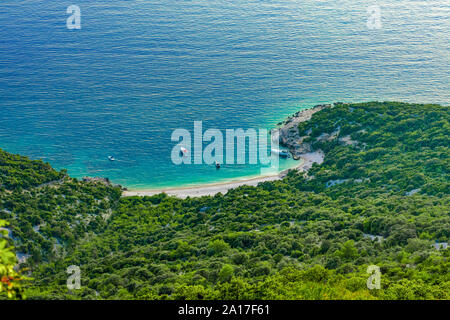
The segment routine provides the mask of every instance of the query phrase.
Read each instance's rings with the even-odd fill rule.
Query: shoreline
[[[131,190],[122,191],[122,197],[142,196],[151,196],[163,193],[183,199],[190,197],[214,196],[219,193],[225,194],[230,190],[242,186],[256,186],[260,183],[270,181],[275,181],[283,179],[289,170],[297,170],[301,172],[307,172],[312,167],[313,163],[322,163],[325,155],[319,149],[319,151],[303,154],[300,158],[301,163],[293,167],[272,175],[267,175],[244,179],[221,182],[188,187],[174,187],[153,189]]]
[[[238,179],[227,181],[190,186],[180,187],[173,187],[153,189],[143,189],[127,190],[122,193],[122,197],[141,196],[151,196],[163,193],[165,193],[170,196],[175,196],[183,199],[189,197],[213,196],[218,193],[224,194],[230,190],[244,185],[257,186],[260,182],[273,181],[281,179],[286,171],[297,168],[296,167],[288,169],[277,174],[261,176],[250,178]]]
[[[296,170],[305,173],[311,168],[314,163],[321,164],[324,160],[324,153],[320,150],[313,151],[310,147],[304,148],[303,139],[299,138],[298,130],[293,130],[300,122],[304,122],[310,120],[313,114],[329,106],[330,105],[318,105],[311,108],[305,109],[296,113],[283,122],[279,123],[280,128],[274,129],[279,131],[281,143],[290,149],[294,160],[300,160],[302,163],[277,173],[228,181],[197,185],[196,186],[173,187],[150,189],[123,190],[122,197],[143,196],[151,196],[163,193],[180,198],[208,196],[212,196],[219,193],[225,194],[230,190],[244,185],[255,186],[263,182],[280,180],[286,175],[289,170]]]

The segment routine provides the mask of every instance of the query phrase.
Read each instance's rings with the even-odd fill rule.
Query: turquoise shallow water
[[[104,176],[131,188],[162,187],[215,182],[257,175],[261,168],[257,165],[235,165],[216,170],[210,166],[175,166],[170,160],[170,152],[175,143],[170,141],[171,131],[177,128],[192,130],[194,121],[203,121],[203,129],[269,128],[302,106],[338,101],[394,100],[450,104],[449,58],[450,12],[447,1],[411,1],[377,2],[381,7],[382,29],[367,29],[367,9],[374,1],[260,0],[256,1],[178,0],[39,1],[1,0],[0,10],[0,147],[8,151],[43,159],[58,168],[67,168],[72,176]],[[66,7],[74,3],[82,9],[81,30],[66,30]],[[113,155],[121,161],[108,162],[107,155]],[[282,162],[282,168],[291,166],[293,162]]]

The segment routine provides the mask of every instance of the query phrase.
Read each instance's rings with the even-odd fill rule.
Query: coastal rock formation
[[[287,147],[295,160],[303,159],[306,161],[312,161],[317,160],[320,164],[320,159],[323,154],[320,150],[313,151],[310,142],[303,142],[309,135],[301,136],[298,130],[299,123],[310,120],[313,114],[327,108],[331,108],[333,105],[328,104],[324,105],[317,105],[312,108],[300,111],[289,117],[288,119],[281,123],[281,126],[278,130],[281,145]]]
[[[109,178],[97,177],[83,177],[82,180],[84,182],[98,182],[107,185],[111,185]]]
[[[115,184],[112,183],[109,178],[97,177],[83,177],[82,180],[83,182],[87,182],[100,183],[108,186],[119,187],[123,190],[126,191],[127,189],[122,187],[121,185]]]

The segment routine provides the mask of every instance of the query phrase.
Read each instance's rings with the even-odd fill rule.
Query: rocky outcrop
[[[295,160],[301,159],[304,154],[308,154],[313,152],[311,145],[311,143],[303,141],[309,136],[301,136],[298,130],[299,123],[310,120],[313,114],[322,110],[326,108],[331,108],[332,105],[327,104],[325,105],[317,105],[312,108],[300,111],[291,116],[286,120],[278,125],[281,127],[278,129],[280,142],[281,145],[287,147]]]
[[[107,185],[111,185],[109,178],[97,177],[83,177],[82,180],[84,182],[96,182],[101,183]]]
[[[83,177],[82,180],[84,182],[100,183],[108,186],[119,187],[123,190],[127,190],[127,189],[122,187],[121,185],[115,184],[112,183],[109,178],[97,177]]]

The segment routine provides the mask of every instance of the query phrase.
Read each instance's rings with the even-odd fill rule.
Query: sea
[[[65,168],[73,177],[94,176],[106,177],[130,189],[148,189],[196,185],[243,179],[261,174],[262,164],[224,164],[219,171],[211,164],[175,165],[171,159],[171,152],[177,143],[170,139],[175,129],[183,129],[193,132],[194,121],[202,121],[203,129],[271,129],[291,114],[317,104],[337,102],[396,101],[450,105],[450,5],[448,1],[266,0],[73,0],[66,1],[0,0],[0,149],[48,162],[58,170]],[[280,171],[296,164],[291,159],[281,159]],[[112,156],[118,161],[110,161],[107,156]]]

